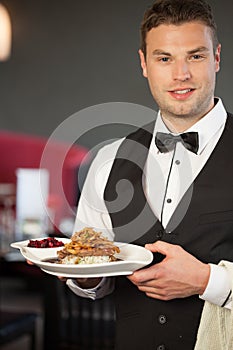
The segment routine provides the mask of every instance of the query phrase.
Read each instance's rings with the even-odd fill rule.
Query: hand
[[[99,278],[82,278],[74,279],[80,288],[84,289],[88,289],[96,287],[100,282],[102,278],[101,277]],[[59,280],[63,282],[66,282],[67,278],[58,276]]]
[[[102,278],[103,277],[98,277],[100,278],[82,278],[76,279],[77,284],[81,287],[79,288],[88,289],[93,288],[97,286],[100,282]],[[63,282],[66,282],[67,278],[60,276],[58,276],[58,279]],[[34,265],[30,260],[26,260],[26,262],[30,265]]]
[[[97,286],[100,282],[102,278],[103,277],[98,277],[100,278],[80,278],[76,279],[77,284],[81,287],[79,288],[88,289],[93,288]]]
[[[178,298],[184,298],[196,294],[203,294],[208,282],[210,273],[210,268],[208,264],[203,263],[187,252],[180,246],[171,244],[162,241],[158,241],[152,244],[146,244],[145,248],[153,252],[159,252],[166,256],[163,261],[141,270],[135,271],[132,275],[128,276],[128,279],[137,286],[140,291],[145,292],[147,296],[162,300],[168,300]]]

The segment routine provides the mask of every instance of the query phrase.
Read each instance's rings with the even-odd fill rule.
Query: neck
[[[194,119],[186,118],[170,118],[166,116],[162,116],[163,121],[168,129],[173,133],[180,133],[184,132],[199,121],[202,117],[198,118],[192,118]]]
[[[161,115],[162,119],[166,126],[171,132],[176,133],[180,133],[184,132],[190,128],[206,115],[212,110],[217,102],[218,101],[213,99],[209,104],[205,109],[205,112],[200,113],[191,115],[191,116],[187,114],[185,115],[177,115],[161,110]]]

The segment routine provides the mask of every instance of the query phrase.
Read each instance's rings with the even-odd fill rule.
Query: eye
[[[168,57],[162,57],[158,59],[160,60],[159,61],[163,62],[167,62],[171,59]]]
[[[199,54],[194,54],[196,55],[192,55],[190,58],[190,60],[191,60],[195,61],[204,59],[204,56],[203,56]]]

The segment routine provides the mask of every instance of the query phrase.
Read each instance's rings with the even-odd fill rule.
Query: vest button
[[[163,230],[159,230],[156,234],[156,236],[157,238],[161,238],[163,235]]]
[[[166,348],[164,344],[160,344],[157,348],[156,350],[166,350]]]
[[[160,324],[165,324],[167,321],[167,319],[165,315],[159,315],[158,319]]]

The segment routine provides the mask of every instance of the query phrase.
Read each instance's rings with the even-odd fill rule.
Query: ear
[[[220,69],[220,64],[221,48],[221,44],[218,44],[217,48],[215,52],[215,70],[217,73]]]
[[[148,77],[147,72],[147,66],[145,56],[141,49],[140,48],[138,52],[139,54],[140,60],[142,71],[144,77],[146,78]]]

